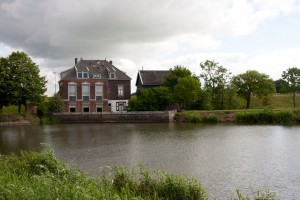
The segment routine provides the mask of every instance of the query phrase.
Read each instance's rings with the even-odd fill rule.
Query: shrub
[[[203,116],[201,120],[202,120],[203,123],[218,123],[219,121],[219,120],[217,116],[211,116],[213,115],[209,116]]]
[[[241,113],[237,113],[236,118],[237,122],[244,123],[288,123],[293,121],[293,115],[291,112],[287,111],[276,111],[268,110],[265,110],[261,111],[249,111]]]

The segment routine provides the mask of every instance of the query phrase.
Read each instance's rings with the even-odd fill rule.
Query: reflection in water
[[[41,144],[44,142],[44,136],[41,132],[41,134],[36,134],[36,127],[32,126],[20,126],[18,127],[0,127],[0,152],[1,154],[5,154],[12,153],[19,154],[21,150],[38,151],[39,151],[43,148]]]
[[[184,175],[193,176],[199,180],[212,196],[221,199],[226,199],[233,194],[237,188],[249,192],[249,188],[265,188],[278,193],[282,199],[296,199],[300,194],[300,175],[299,171],[300,165],[300,127],[296,126],[288,127],[279,126],[215,125],[180,124],[71,124],[67,125],[43,126],[13,127],[0,127],[0,152],[5,154],[11,152],[18,153],[20,149],[31,150],[40,150],[44,148],[40,143],[47,143],[54,151],[57,157],[73,164],[84,170],[93,174],[99,174],[99,167],[106,165],[113,166],[119,164],[129,166],[142,164],[148,168],[162,169],[167,171]]]

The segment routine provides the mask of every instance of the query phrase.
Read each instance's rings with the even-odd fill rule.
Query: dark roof
[[[101,79],[109,79],[109,72],[115,72],[116,78],[115,80],[130,80],[132,79],[123,72],[116,67],[111,62],[104,60],[86,60],[80,59],[78,63],[73,67],[65,71],[61,72],[61,79],[76,79],[76,71],[88,72],[90,78],[93,78],[93,75],[97,74],[101,74]],[[113,80],[115,79],[111,79],[109,80]]]
[[[140,78],[141,84],[144,85],[161,85],[163,84],[165,79],[170,73],[170,71],[168,70],[139,70],[138,72],[137,81],[138,81],[139,77]],[[136,81],[136,83],[137,86],[137,82]]]

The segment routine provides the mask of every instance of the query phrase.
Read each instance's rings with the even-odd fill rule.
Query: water
[[[141,164],[150,169],[161,169],[169,172],[196,177],[212,197],[219,199],[227,199],[235,194],[235,189],[239,189],[244,192],[249,193],[253,190],[260,189],[267,189],[276,192],[281,199],[298,199],[300,195],[300,126],[275,126],[263,125],[259,126],[239,125],[165,124],[63,124],[65,125],[45,126],[0,127],[0,153],[5,154],[12,152],[17,153],[21,150],[28,150],[39,151],[49,147],[53,149],[57,157],[70,163],[75,164],[80,168],[94,175],[99,174],[100,167],[105,165],[112,166],[119,164],[127,166],[134,166]]]

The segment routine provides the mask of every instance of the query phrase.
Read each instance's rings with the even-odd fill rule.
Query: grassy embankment
[[[175,119],[177,121],[197,123],[199,122],[206,123],[228,122],[237,123],[296,123],[300,123],[300,98],[298,95],[295,103],[299,102],[295,109],[293,109],[293,104],[292,100],[291,95],[287,94],[277,94],[270,97],[268,106],[264,106],[261,99],[252,96],[250,109],[240,108],[236,110],[223,110],[201,111],[186,111],[176,114]]]
[[[138,171],[128,171],[121,167],[115,167],[114,169],[104,170],[99,177],[91,177],[84,173],[61,162],[56,159],[51,151],[46,151],[41,153],[29,152],[23,152],[20,156],[12,155],[0,155],[0,199],[89,199],[120,199],[124,200],[128,199],[150,199],[187,200],[191,199],[204,200],[209,199],[207,193],[195,179],[177,176],[161,172],[152,173],[142,168]],[[258,199],[261,200],[271,200],[276,199],[276,194],[269,192],[256,192],[250,197],[244,196],[237,190],[237,197],[231,199],[244,200]]]

